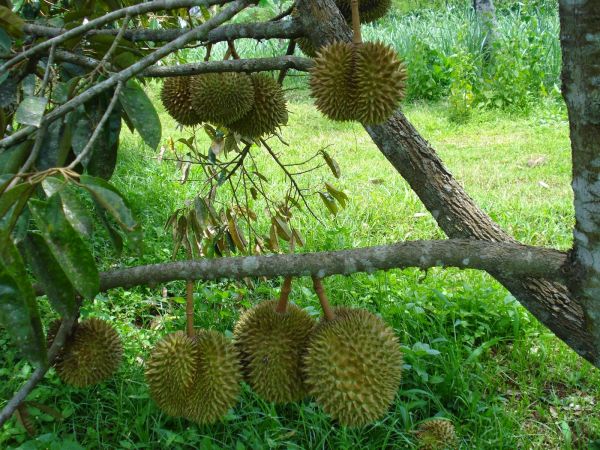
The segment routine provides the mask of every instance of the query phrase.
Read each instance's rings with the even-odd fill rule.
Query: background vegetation
[[[436,415],[453,419],[463,448],[513,449],[518,448],[600,448],[600,420],[594,412],[600,399],[600,373],[546,331],[499,285],[486,275],[475,271],[441,270],[404,270],[326,279],[326,285],[333,303],[364,307],[382,315],[401,337],[405,359],[403,382],[395,403],[385,419],[362,429],[339,428],[310,401],[286,406],[268,405],[246,388],[240,402],[219,425],[201,427],[163,415],[149,398],[143,375],[143,361],[160,335],[184,327],[184,284],[110,291],[84,307],[81,315],[106,318],[117,326],[125,342],[126,359],[116,377],[92,389],[80,390],[63,386],[53,372],[32,394],[32,419],[39,435],[32,440],[21,425],[13,420],[0,429],[0,448],[42,449],[117,448],[285,448],[413,448],[413,429],[419,421]],[[423,1],[399,1],[394,15],[368,28],[364,35],[392,43],[407,60],[411,77],[406,114],[439,151],[452,172],[493,219],[524,243],[568,249],[573,221],[567,120],[557,89],[560,61],[556,5],[551,1],[498,2],[499,39],[492,58],[487,59],[481,46],[483,37],[464,1],[435,1],[431,9],[423,9]],[[350,196],[350,204],[333,219],[316,196],[310,198],[322,222],[304,214],[295,218],[308,241],[303,251],[330,250],[394,242],[407,239],[438,239],[444,237],[414,194],[382,156],[359,124],[335,124],[318,115],[306,93],[306,77],[294,76],[287,83],[291,114],[284,136],[291,145],[272,143],[287,163],[300,160],[325,146],[341,165],[342,177],[337,184]],[[136,135],[127,134],[121,144],[120,159],[113,181],[130,201],[144,227],[145,250],[142,256],[126,249],[121,257],[115,257],[100,226],[90,244],[99,260],[109,267],[163,261],[171,257],[173,241],[163,227],[168,216],[199,190],[199,182],[179,183],[181,172],[166,153],[161,163]],[[249,285],[230,282],[196,284],[196,325],[230,331],[241,309],[277,295],[277,280]],[[4,330],[0,332],[0,405],[28,377],[31,367],[19,361]],[[291,299],[317,316],[319,303],[306,280],[297,281]],[[274,192],[286,182],[267,157],[256,156]],[[285,43],[271,45],[247,43],[237,48],[242,55],[280,53]],[[164,136],[187,137],[163,111]],[[304,176],[313,184],[331,178],[326,167]],[[48,324],[55,313],[43,302],[44,323]],[[157,101],[158,83],[150,83],[148,89]],[[191,50],[180,57],[191,60],[202,57]],[[189,179],[201,172],[193,167]]]

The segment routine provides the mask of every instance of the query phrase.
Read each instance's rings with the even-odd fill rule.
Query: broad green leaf
[[[128,117],[146,144],[156,151],[161,139],[161,125],[159,117],[152,103],[138,83],[132,80],[130,80],[125,87],[119,94],[119,100],[125,111]]]
[[[122,112],[121,108],[115,108],[110,115],[101,132],[100,136],[96,141],[90,158],[86,168],[88,174],[107,180],[111,177],[114,172],[116,165],[119,146],[119,137],[121,129],[122,119]],[[86,105],[86,111],[90,118],[92,123],[97,124],[106,110],[110,101],[111,97],[107,95],[103,97],[98,97],[95,105]]]
[[[29,196],[34,188],[31,184],[27,183],[21,183],[16,185],[12,188],[4,192],[0,195],[0,219],[2,219],[16,202],[23,196]]]
[[[46,364],[47,360],[45,340],[34,291],[28,278],[21,256],[8,235],[4,233],[0,238],[0,323],[8,330],[11,337],[22,354],[35,365],[42,366]]]
[[[19,105],[15,114],[15,119],[19,124],[30,125],[38,127],[40,126],[48,101],[46,97],[28,96],[27,95]]]
[[[282,240],[289,241],[292,237],[292,233],[289,227],[287,222],[277,215],[272,218],[272,223],[275,227],[278,235]]]
[[[138,227],[138,223],[134,218],[130,209],[118,191],[106,181],[101,179],[85,175],[80,177],[80,181],[83,187],[90,192],[93,197],[117,222],[125,231],[132,232]]]
[[[34,199],[30,200],[29,207],[35,221],[52,254],[72,284],[79,293],[86,298],[93,299],[99,290],[99,277],[94,259],[87,246],[71,225],[64,214],[59,196],[54,195],[44,202]]]
[[[77,232],[87,237],[91,236],[93,226],[93,222],[85,206],[71,186],[66,181],[53,177],[48,177],[42,182],[42,186],[48,198],[58,192],[61,199],[64,213],[66,217]]]
[[[326,182],[325,185],[328,192],[331,196],[335,198],[342,207],[343,208],[345,208],[348,200],[349,200],[348,196],[342,191],[339,190],[334,187],[330,184]]]
[[[334,198],[327,192],[319,192],[319,194],[323,202],[328,209],[331,213],[331,214],[336,215],[338,211],[338,207],[336,203]]]
[[[23,32],[24,20],[15,13],[9,8],[5,6],[0,6],[0,27],[4,29],[8,34],[14,37],[22,37],[24,33]]]
[[[5,32],[4,28],[0,27],[0,54],[4,54],[5,55],[9,53],[11,48],[11,41],[10,37],[6,31]]]
[[[122,252],[123,248],[123,239],[117,230],[115,230],[108,219],[106,211],[96,202],[96,210],[100,221],[108,233],[112,244],[114,249],[118,256],[120,256]]]
[[[29,233],[24,241],[25,255],[27,260],[37,280],[43,287],[44,291],[53,307],[61,316],[70,315],[75,311],[76,305],[75,299],[76,293],[70,281],[52,254],[45,241],[39,234]]]
[[[341,171],[340,168],[338,164],[329,154],[329,153],[324,150],[321,151],[326,163],[335,177],[339,179],[341,175]]]
[[[0,173],[17,173],[19,169],[25,161],[33,145],[33,141],[28,140],[9,148],[0,154]],[[0,134],[2,131],[0,128]]]

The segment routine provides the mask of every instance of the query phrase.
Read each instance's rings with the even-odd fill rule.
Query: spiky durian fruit
[[[183,125],[195,125],[205,120],[194,107],[192,103],[192,99],[190,89],[191,82],[194,77],[188,76],[181,76],[179,77],[170,77],[165,79],[161,91],[161,100],[168,113],[178,122]]]
[[[304,361],[306,377],[305,381],[309,392],[327,413],[339,421],[342,425],[353,426],[361,426],[376,420],[386,412],[394,398],[401,379],[402,357],[398,341],[392,329],[376,316],[363,309],[335,308],[336,318],[330,321],[323,321],[318,325],[310,339]]]
[[[249,112],[253,105],[255,93],[253,84],[250,76],[244,73],[211,73],[195,76],[191,83],[190,88],[193,108],[200,113],[205,121],[225,125],[236,121]]]
[[[264,301],[241,316],[234,329],[235,345],[239,352],[246,380],[255,391],[266,400],[278,403],[291,402],[301,400],[306,394],[301,367],[303,354],[311,332],[315,325],[315,320],[304,310],[293,304],[288,304],[285,313],[276,312],[278,300]]]
[[[452,449],[456,448],[456,436],[455,429],[451,421],[447,419],[432,419],[421,423],[416,433],[418,440],[419,449],[424,450],[435,450]]]
[[[354,120],[367,124],[376,124],[385,121],[394,111],[405,94],[406,80],[406,72],[405,67],[391,47],[379,42],[359,44],[337,42],[321,49],[315,61],[315,65],[311,71],[310,87],[317,108],[330,119],[339,121]]]
[[[391,6],[391,0],[359,0],[360,23],[370,23],[386,15]],[[336,5],[348,23],[351,23],[352,19],[351,4],[351,0],[336,0]]]
[[[151,396],[157,404],[166,414],[176,417],[185,415],[188,401],[188,392],[194,382],[196,373],[196,361],[199,356],[199,352],[194,339],[190,338],[181,330],[164,336],[156,345],[147,363],[145,373]]]
[[[307,38],[298,38],[296,41],[297,45],[306,56],[313,58],[317,56],[317,50],[311,41]]]
[[[230,408],[234,406],[240,391],[241,371],[237,352],[231,342],[223,335],[213,330],[200,330],[194,338],[197,352],[195,378],[188,392],[188,402],[185,417],[199,424],[209,424],[217,421],[225,415]]]
[[[64,346],[55,363],[56,370],[59,376],[65,383],[78,387],[84,387],[98,383],[110,377],[117,369],[122,359],[123,349],[121,340],[115,329],[106,321],[95,318],[91,318],[78,323],[75,330]]]
[[[251,77],[254,88],[254,100],[253,107],[243,117],[229,125],[229,129],[247,137],[256,138],[268,133],[274,133],[279,126],[287,124],[288,115],[285,97],[280,85],[270,76],[263,74],[253,74]]]

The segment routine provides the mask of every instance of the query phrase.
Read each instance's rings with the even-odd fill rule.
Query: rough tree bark
[[[570,284],[572,290],[582,302],[587,328],[592,336],[592,344],[600,349],[600,151],[600,2],[580,0],[560,0],[561,37],[563,64],[562,76],[563,84],[563,95],[567,105],[569,117],[573,167],[572,178],[576,222],[574,232],[573,260],[575,264],[574,276]],[[600,367],[600,355],[595,354],[595,364]]]
[[[383,125],[365,127],[380,151],[409,184],[446,234],[452,238],[468,238],[498,242],[515,242],[514,238],[507,234],[484,212],[479,208],[445,167],[433,148],[418,132],[400,110]],[[549,280],[537,278],[508,278],[499,273],[490,271],[533,315],[584,358],[598,365],[598,351],[587,328],[581,303],[571,296],[566,286]],[[350,30],[339,13],[333,0],[298,0],[298,7],[301,12],[299,19],[309,34],[309,38],[317,48],[330,42],[351,40]]]
[[[484,47],[489,48],[490,44],[495,40],[497,27],[497,20],[493,0],[473,0],[473,5],[477,18],[481,24],[486,36],[485,35]]]

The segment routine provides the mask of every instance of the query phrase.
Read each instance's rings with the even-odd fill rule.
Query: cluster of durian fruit
[[[257,138],[263,135],[274,133],[278,128],[287,123],[288,117],[287,107],[282,88],[274,79],[265,74],[225,73],[210,73],[192,76],[169,77],[164,81],[161,91],[161,100],[168,113],[178,122],[183,125],[195,125],[206,122],[221,126],[248,138]]]
[[[405,66],[393,48],[381,42],[363,42],[360,33],[360,23],[367,23],[383,17],[391,7],[391,0],[359,0],[356,21],[354,21],[354,42],[334,42],[317,50],[307,38],[298,39],[299,48],[308,56],[315,58],[315,64],[311,70],[310,87],[317,109],[330,119],[336,121],[358,121],[366,125],[380,124],[389,118],[398,107],[405,95],[407,74]],[[335,0],[339,10],[348,22],[352,21],[351,0]]]
[[[402,357],[398,341],[393,331],[378,317],[363,309],[336,308],[333,319],[322,319],[319,323],[303,309],[279,300],[263,301],[242,315],[234,328],[234,340],[232,344],[216,331],[201,331],[191,338],[181,332],[169,334],[157,344],[147,364],[146,375],[152,397],[160,408],[169,415],[185,417],[200,424],[212,423],[223,417],[229,408],[235,406],[242,378],[259,396],[273,403],[289,403],[312,397],[331,416],[344,426],[360,426],[378,419],[387,411],[395,396],[401,379]]]

